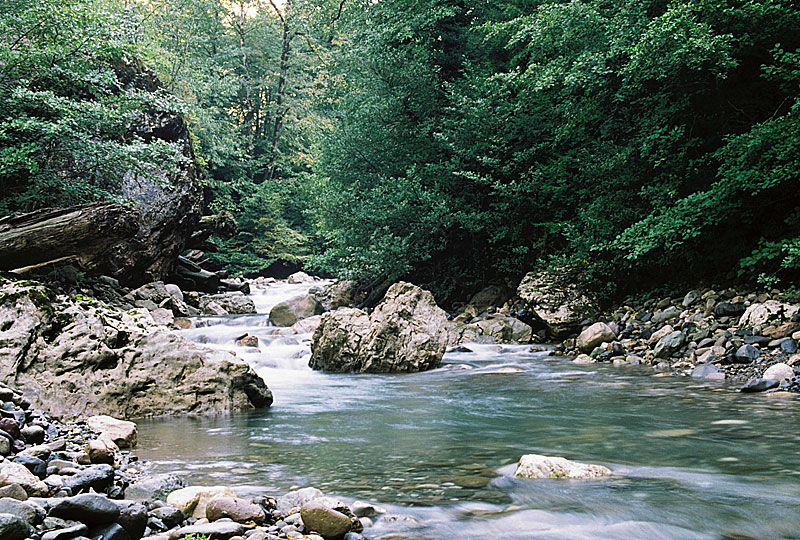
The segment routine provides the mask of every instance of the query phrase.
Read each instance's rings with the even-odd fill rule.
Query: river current
[[[394,375],[323,374],[308,369],[310,335],[276,336],[265,315],[276,302],[306,292],[309,286],[279,283],[252,292],[260,315],[198,319],[195,328],[182,332],[190,339],[237,353],[264,378],[276,398],[269,410],[230,416],[139,421],[139,457],[150,462],[152,472],[176,472],[195,485],[228,485],[241,495],[280,494],[294,487],[313,486],[347,501],[364,500],[380,504],[389,513],[363,532],[367,537],[416,540],[775,539],[800,538],[800,404],[794,396],[737,393],[733,386],[678,377],[657,377],[649,368],[576,365],[546,352],[529,352],[531,346],[470,344],[470,352],[446,353],[442,367],[426,373]],[[613,477],[591,481],[514,479],[511,475],[518,457],[530,452],[607,465]],[[233,340],[244,333],[259,336],[259,349],[237,347]]]

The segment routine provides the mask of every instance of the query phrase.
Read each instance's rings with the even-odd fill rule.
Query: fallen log
[[[133,209],[116,203],[99,203],[60,209],[48,209],[30,213],[13,215],[0,218],[0,270],[10,270],[41,266],[50,262],[67,259],[74,260],[82,269],[89,269],[105,264],[107,253],[114,245],[135,235],[139,227],[139,213]]]

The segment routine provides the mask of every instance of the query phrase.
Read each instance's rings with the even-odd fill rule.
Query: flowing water
[[[337,375],[314,372],[307,368],[309,335],[275,336],[264,315],[201,319],[186,335],[192,339],[235,352],[249,362],[267,382],[276,397],[270,410],[224,417],[140,421],[139,457],[150,461],[154,472],[178,472],[193,484],[233,485],[241,495],[279,494],[297,486],[313,486],[348,501],[359,499],[379,503],[390,512],[364,532],[368,537],[419,540],[654,539],[800,539],[800,417],[795,397],[743,394],[724,384],[655,376],[647,368],[575,365],[526,346],[469,345],[472,352],[446,354],[442,367],[427,373],[394,375]],[[606,465],[615,473],[611,478],[589,481],[512,479],[517,458],[526,453],[553,455]],[[276,302],[305,291],[309,286],[277,284],[253,293],[260,312],[265,313]],[[246,332],[260,337],[260,350],[235,347],[234,338]]]

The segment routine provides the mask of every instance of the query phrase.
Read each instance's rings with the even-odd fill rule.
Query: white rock
[[[659,340],[668,335],[672,333],[675,329],[670,325],[666,325],[660,329],[652,334],[647,343],[652,346],[656,344]]]
[[[530,454],[521,456],[514,476],[521,478],[560,478],[579,479],[594,478],[611,475],[611,470],[603,466],[570,461],[562,457],[558,457]]]
[[[765,379],[770,379],[777,380],[782,382],[787,379],[791,380],[794,376],[794,369],[785,363],[778,363],[771,366],[764,372],[763,377]]]
[[[589,352],[595,347],[603,342],[612,342],[616,337],[613,331],[606,323],[600,322],[596,322],[581,332],[577,339],[576,343],[579,349],[584,352]]]
[[[593,358],[586,354],[581,354],[574,358],[572,362],[576,364],[591,364],[596,362]]]
[[[48,486],[38,478],[23,465],[11,462],[4,462],[0,471],[0,487],[16,484],[20,485],[30,497],[45,497],[48,493]]]
[[[211,500],[222,497],[236,497],[235,493],[227,487],[221,486],[194,486],[175,490],[168,495],[166,500],[167,504],[179,509],[187,517],[204,518],[206,514],[206,507]]]
[[[136,423],[118,419],[105,415],[90,416],[86,421],[91,429],[100,433],[101,437],[110,440],[120,448],[131,448],[136,446],[137,440],[137,428]]]

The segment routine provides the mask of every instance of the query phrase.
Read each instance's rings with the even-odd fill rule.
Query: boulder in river
[[[592,318],[597,312],[596,304],[583,290],[580,284],[580,280],[570,276],[570,271],[564,270],[533,273],[527,274],[520,283],[517,290],[518,295],[532,312],[546,324],[552,334],[558,337],[568,334],[578,328],[583,320]]]
[[[380,373],[391,372],[414,372],[432,369],[438,367],[447,346],[449,331],[449,323],[445,312],[437,306],[431,293],[409,283],[399,282],[390,287],[383,300],[370,315],[356,309],[343,309],[323,315],[320,325],[314,334],[310,364],[313,369],[336,372],[347,372],[351,371]]]
[[[607,476],[612,473],[609,469],[600,465],[574,462],[561,457],[556,457],[532,454],[528,454],[521,457],[518,463],[514,476],[520,478],[551,478],[586,479]]]
[[[239,292],[229,292],[231,293],[208,295],[200,297],[199,304],[201,310],[212,315],[217,313],[212,310],[216,309],[209,310],[209,304],[214,304],[222,309],[229,314],[256,314],[256,307],[253,299]]]
[[[283,327],[289,327],[301,320],[323,313],[323,307],[319,300],[313,295],[302,295],[276,304],[271,310],[269,316],[269,320],[274,326]]]
[[[0,278],[0,321],[7,321],[0,332],[0,379],[21,389],[34,406],[58,416],[72,417],[88,414],[108,414],[122,418],[175,414],[221,413],[271,405],[272,396],[262,379],[245,363],[227,353],[203,348],[153,323],[145,309],[136,309],[123,312],[91,299],[74,301],[56,295],[49,289],[34,282],[16,282]]]

